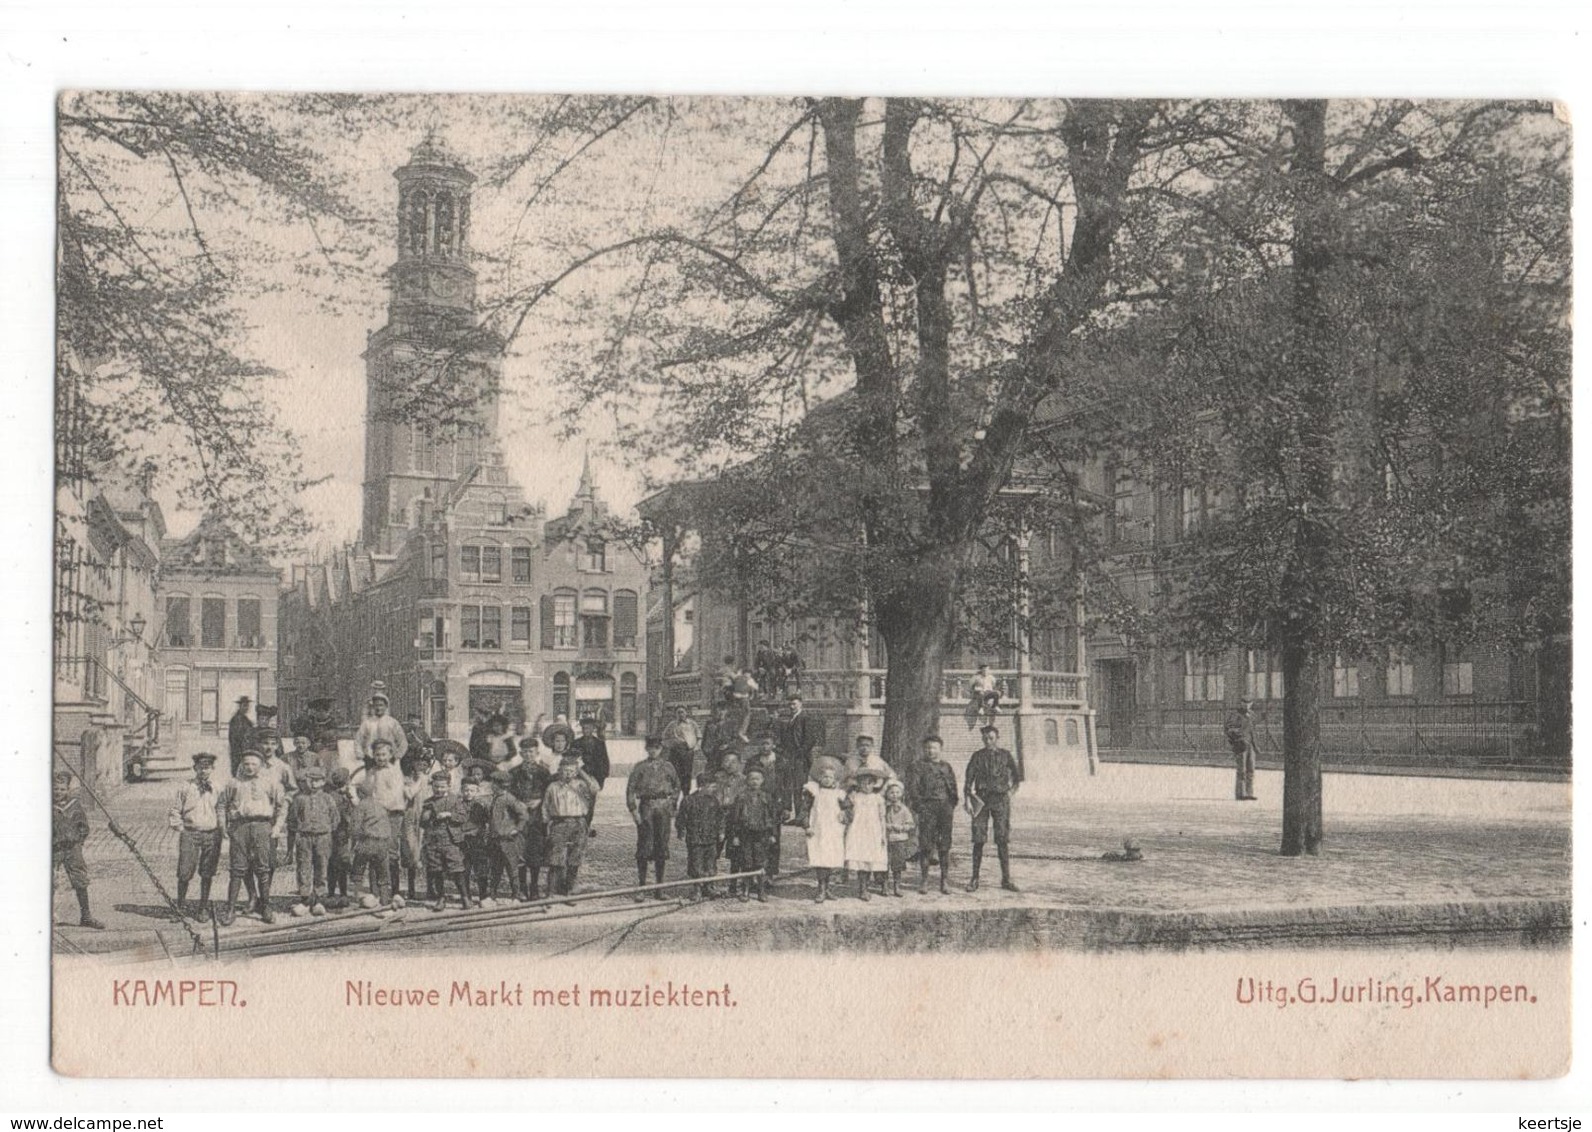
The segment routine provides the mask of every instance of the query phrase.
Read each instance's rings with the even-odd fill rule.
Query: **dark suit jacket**
[[[779,723],[776,732],[776,740],[780,750],[795,759],[799,765],[810,765],[813,752],[823,744],[825,736],[824,720],[804,711],[793,720]]]
[[[605,782],[610,773],[611,765],[605,741],[595,736],[582,736],[574,741],[569,751],[581,758],[584,769],[595,779],[600,786]]]

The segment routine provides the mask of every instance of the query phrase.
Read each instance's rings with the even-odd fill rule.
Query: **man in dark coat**
[[[805,795],[804,788],[810,774],[813,752],[823,744],[825,737],[825,726],[822,718],[805,713],[800,695],[793,694],[788,697],[786,712],[776,727],[776,741],[786,773],[779,784],[779,793],[784,819],[787,823],[803,824]]]
[[[598,734],[598,720],[590,716],[580,718],[581,736],[574,741],[570,748],[570,753],[580,758],[582,768],[596,783],[600,792],[610,773],[611,763],[605,740]],[[596,837],[595,827],[588,821],[588,837]],[[594,818],[595,799],[592,806]]]
[[[1224,733],[1235,758],[1235,800],[1246,801],[1258,800],[1254,794],[1255,752],[1253,720],[1250,701],[1243,701],[1228,717],[1224,725]]]
[[[247,713],[252,699],[245,695],[238,698],[236,712],[229,722],[228,729],[230,767],[233,777],[237,776],[239,764],[244,752],[256,748],[254,724]]]

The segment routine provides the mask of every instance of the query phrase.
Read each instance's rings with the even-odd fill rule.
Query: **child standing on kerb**
[[[846,826],[843,811],[845,793],[838,787],[838,775],[833,763],[820,764],[817,773],[817,781],[805,784],[806,805],[805,824],[808,864],[815,869],[818,882],[818,892],[815,902],[822,903],[831,898],[829,887],[833,871],[844,867]]]
[[[889,859],[886,836],[884,799],[880,791],[886,779],[886,774],[865,765],[853,773],[855,788],[843,805],[848,816],[845,835],[845,863],[857,875],[858,898],[866,901],[870,899],[870,886],[874,874],[883,875],[889,868]]]
[[[716,793],[710,789],[711,777],[703,772],[696,780],[697,790],[681,800],[676,817],[677,835],[686,842],[687,854],[687,877],[693,879],[701,879],[705,882],[692,888],[695,894],[712,900],[717,894],[710,880],[717,873],[717,861],[723,836],[723,809]]]
[[[885,807],[884,814],[890,884],[889,894],[901,898],[900,881],[905,864],[916,855],[916,823],[913,813],[904,802],[904,785],[898,781],[889,781],[884,790]]]
[[[62,771],[55,774],[53,779],[52,850],[52,874],[55,869],[63,869],[77,898],[80,914],[79,926],[94,929],[103,929],[105,925],[91,914],[89,895],[89,874],[82,850],[91,829],[83,805],[72,789],[73,778],[70,773]]]

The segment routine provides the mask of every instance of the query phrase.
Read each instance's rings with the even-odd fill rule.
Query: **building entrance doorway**
[[[522,689],[518,687],[470,686],[469,691],[469,708],[472,719],[496,713],[504,716],[509,720],[511,731],[517,732],[523,728],[525,715]]]
[[[1097,686],[1100,691],[1100,705],[1096,720],[1098,747],[1126,747],[1132,745],[1136,708],[1136,661],[1124,658],[1097,661]]]

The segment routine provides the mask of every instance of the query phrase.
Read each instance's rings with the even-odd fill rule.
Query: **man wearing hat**
[[[255,747],[254,724],[247,712],[252,701],[250,697],[243,695],[238,698],[236,710],[228,725],[228,737],[231,774],[236,777],[243,752]]]
[[[992,724],[980,730],[984,746],[973,754],[966,769],[964,784],[965,802],[972,817],[972,873],[966,889],[970,892],[978,890],[984,846],[992,823],[1002,877],[1001,888],[1012,892],[1020,891],[1011,879],[1009,853],[1011,798],[1022,782],[1021,768],[1011,752],[998,746],[999,729]]]
[[[263,757],[258,750],[246,750],[240,757],[238,775],[220,794],[216,804],[230,842],[228,895],[220,920],[224,926],[233,923],[238,893],[246,878],[253,880],[256,909],[265,923],[274,923],[274,914],[269,903],[274,866],[273,844],[281,835],[286,825],[287,801],[277,781],[262,780],[260,773]]]
[[[311,766],[303,773],[304,790],[292,798],[287,825],[294,842],[294,857],[300,903],[308,905],[313,916],[325,915],[323,899],[326,894],[334,833],[341,823],[341,808],[336,796],[323,790],[325,772],[317,766]]]
[[[823,744],[825,736],[823,719],[805,712],[800,694],[793,693],[788,696],[786,710],[776,728],[778,748],[787,761],[780,785],[782,804],[786,821],[798,825],[803,824],[804,787],[810,776],[813,752]]]
[[[678,775],[669,759],[665,758],[662,740],[654,735],[645,739],[646,757],[631,770],[626,787],[626,803],[637,829],[636,861],[638,885],[646,885],[648,864],[652,864],[655,882],[662,883],[668,855],[671,825],[683,790]]]
[[[1253,734],[1253,718],[1251,714],[1252,701],[1244,700],[1228,717],[1224,725],[1224,733],[1235,758],[1235,800],[1245,801],[1257,799],[1253,792],[1253,784],[1255,769],[1255,750]]]
[[[215,754],[200,752],[192,757],[193,777],[179,787],[168,815],[168,826],[178,831],[177,898],[179,908],[184,908],[191,880],[197,872],[200,880],[200,896],[197,914],[202,917],[209,912],[213,879],[218,869],[225,834],[217,807],[218,794],[211,781],[216,760]]]
[[[369,713],[361,723],[356,736],[356,741],[361,759],[368,763],[371,756],[371,748],[377,739],[385,739],[391,746],[393,753],[392,765],[399,765],[408,751],[408,740],[403,727],[397,719],[388,714],[389,702],[382,683],[374,684],[368,703]]]
[[[597,792],[601,792],[610,773],[611,765],[606,743],[599,733],[597,720],[588,714],[580,718],[581,735],[571,745],[570,752],[580,758],[583,770],[596,783]],[[588,825],[588,837],[596,837],[596,830]],[[593,811],[590,816],[594,818],[595,796],[593,802]]]

